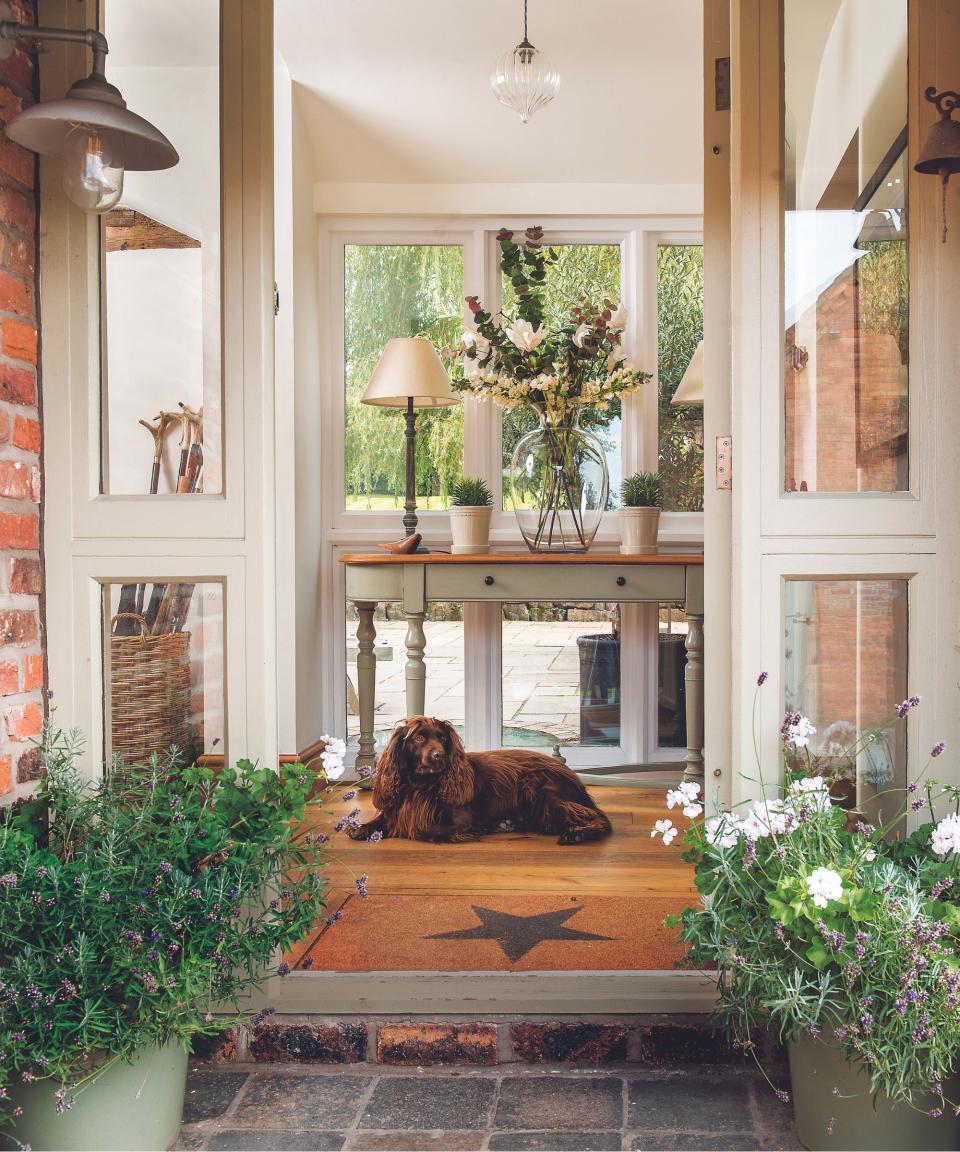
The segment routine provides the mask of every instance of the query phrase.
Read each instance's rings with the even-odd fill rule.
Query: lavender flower
[[[369,878],[367,874],[363,874],[356,879],[356,885],[358,892],[363,899],[368,899],[367,883]]]
[[[358,793],[356,789],[351,789],[345,792],[344,792],[341,798],[343,802],[348,802],[351,800],[355,799]]]
[[[757,679],[757,686],[760,687],[765,683],[769,675],[766,671],[762,671],[759,675]]]
[[[369,842],[380,842],[383,838],[383,834],[380,830],[372,832],[368,839]]]
[[[278,965],[277,970],[277,975],[282,977],[288,975],[290,971],[290,967],[287,962],[283,961]]]
[[[932,747],[930,754],[932,758],[936,758],[940,756],[945,749],[945,742],[939,741]]]
[[[343,918],[343,911],[339,909],[326,918],[325,922],[328,927],[336,924]]]

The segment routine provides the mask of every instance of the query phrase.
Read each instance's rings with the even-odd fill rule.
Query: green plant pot
[[[870,1095],[868,1075],[863,1067],[847,1061],[838,1048],[811,1038],[787,1043],[797,1137],[802,1145],[813,1152],[844,1150],[850,1152],[910,1152],[920,1150],[953,1152],[960,1147],[960,1120],[947,1105],[941,1118],[930,1117],[928,1111],[939,1106],[939,1099],[924,1093],[915,1094],[913,1106],[893,1103],[882,1093],[875,1099]],[[960,1084],[956,1079],[945,1086],[947,1099],[956,1099]]]
[[[147,1048],[132,1065],[117,1060],[79,1091],[74,1106],[58,1116],[54,1105],[58,1086],[51,1081],[39,1081],[16,1089],[12,1095],[24,1111],[14,1130],[18,1141],[36,1152],[55,1149],[148,1152],[170,1149],[176,1141],[181,1121],[187,1073],[187,1053],[177,1045]],[[7,1137],[2,1146],[14,1149],[17,1145]]]

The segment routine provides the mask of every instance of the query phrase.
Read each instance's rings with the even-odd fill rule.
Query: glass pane
[[[907,171],[907,0],[885,3],[879,19],[876,0],[856,0],[820,6],[812,17],[809,0],[785,0],[785,244],[784,485],[787,492],[891,492],[908,488],[908,397],[909,329]]]
[[[463,737],[464,719],[464,629],[462,604],[437,602],[428,605],[424,628],[426,639],[426,713],[451,722]],[[374,616],[376,667],[376,689],[375,734],[378,751],[382,749],[389,739],[393,726],[406,717],[405,677],[407,624],[399,604],[379,605]],[[350,746],[356,751],[359,741],[359,706],[357,696],[357,612],[354,604],[348,602],[346,625],[347,679],[347,708],[346,727]]]
[[[556,744],[607,747],[620,746],[620,648],[619,605],[608,603],[537,603],[507,603],[502,610],[502,741],[505,746],[551,747]]]
[[[559,260],[548,267],[545,298],[548,324],[553,327],[567,322],[569,310],[583,299],[599,303],[605,298],[617,303],[621,295],[621,250],[619,245],[605,244],[550,245],[559,252]],[[586,414],[580,425],[598,437],[606,450],[609,475],[609,508],[618,506],[622,475],[620,458],[621,436],[621,402],[617,399],[605,411]],[[515,446],[526,433],[537,427],[537,417],[529,407],[521,407],[503,413],[502,430],[503,476],[503,507],[511,508],[509,487],[510,463]],[[514,289],[506,277],[501,280],[502,312],[511,315],[515,305]]]
[[[701,511],[703,507],[703,392],[701,383],[698,402],[673,405],[672,400],[703,337],[703,249],[701,245],[663,245],[658,248],[657,266],[659,467],[664,511]]]
[[[404,409],[363,405],[362,395],[389,339],[399,337],[427,336],[439,351],[460,346],[463,328],[463,251],[459,245],[346,245],[344,257],[344,348],[346,509],[351,510],[402,509],[405,493]],[[459,406],[421,410],[417,418],[416,463],[417,505],[422,510],[447,508],[450,484],[461,476],[463,457],[463,407]]]
[[[218,581],[161,584],[148,582],[105,585],[105,713],[109,755],[119,757],[127,764],[143,763],[152,753],[164,754],[176,747],[179,762],[189,763],[204,753],[224,754],[225,723],[224,658],[224,584]]]
[[[221,329],[220,37],[219,0],[202,0],[172,9],[143,0],[105,0],[104,29],[110,44],[108,76],[121,90],[130,108],[159,127],[179,151],[180,162],[166,172],[126,172],[121,203],[103,216],[102,491],[114,494],[222,492]],[[154,425],[156,434],[140,425],[142,420]]]
[[[685,680],[686,654],[685,644],[688,630],[686,614],[678,607],[661,605],[659,611],[658,648],[658,698],[657,743],[660,748],[686,748]]]
[[[907,779],[905,724],[896,720],[895,706],[907,697],[908,581],[900,579],[835,580],[831,579],[792,580],[785,581],[784,610],[785,703],[787,711],[798,711],[809,717],[817,730],[809,748],[800,752],[799,766],[830,774],[837,779],[832,791],[846,807],[856,807],[873,824],[892,817],[899,809]]]

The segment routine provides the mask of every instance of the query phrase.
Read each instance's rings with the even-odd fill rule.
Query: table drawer
[[[519,563],[515,565],[470,563],[461,567],[454,564],[426,566],[426,600],[431,601],[564,601],[683,602],[685,595],[685,570],[682,565],[644,566],[612,563],[608,565]]]

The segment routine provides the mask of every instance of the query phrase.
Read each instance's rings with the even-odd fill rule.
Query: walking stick
[[[180,458],[175,491],[179,493],[187,490],[185,486],[194,422],[183,412],[177,413],[171,412],[166,414],[170,423],[179,421],[181,425]],[[145,616],[145,624],[150,634],[158,634],[166,630],[166,620],[169,614],[169,606],[164,612],[164,604],[168,599],[169,586],[162,584],[155,584],[152,589],[150,601]]]
[[[202,406],[196,412],[180,401],[181,417],[186,430],[180,444],[189,443],[186,459],[181,456],[182,473],[178,478],[178,493],[191,494],[198,490],[202,468],[202,441],[203,425]],[[162,593],[151,628],[152,634],[182,631],[187,618],[195,586],[195,584],[170,584],[162,589]]]
[[[121,586],[117,617],[114,627],[114,634],[120,636],[134,635],[138,630],[133,615],[142,615],[146,584],[125,584]],[[156,423],[152,424],[142,419],[138,422],[150,432],[153,439],[154,448],[149,487],[149,495],[156,495],[158,491],[165,436],[171,421],[176,421],[176,414],[161,411],[156,418]]]

